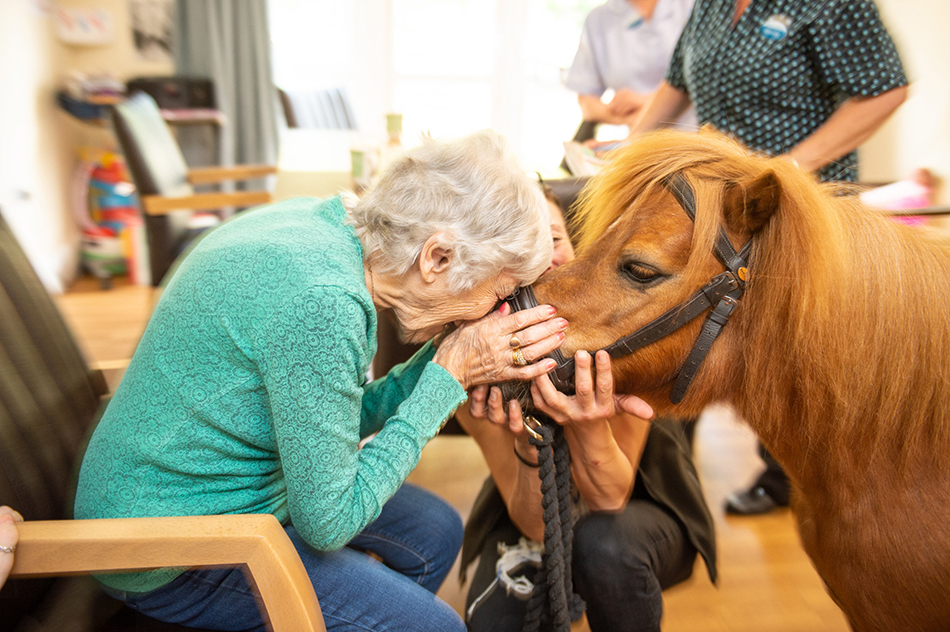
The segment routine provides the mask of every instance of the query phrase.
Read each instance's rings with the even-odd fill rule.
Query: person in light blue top
[[[663,81],[678,39],[690,15],[694,0],[610,0],[592,10],[586,17],[579,45],[565,82],[567,88],[578,94],[578,101],[585,121],[629,126]],[[695,110],[689,109],[678,118],[674,125],[688,131],[696,130],[697,125]],[[615,93],[606,103],[601,98],[609,89]]]
[[[516,288],[534,281],[551,261],[551,240],[545,203],[535,183],[515,164],[499,135],[483,132],[452,143],[428,140],[392,164],[378,184],[357,201],[297,199],[246,212],[211,232],[183,260],[165,289],[127,371],[92,438],[82,464],[75,506],[77,519],[270,512],[284,524],[310,575],[329,630],[464,630],[460,616],[434,596],[450,568],[461,544],[461,522],[455,510],[428,492],[404,483],[424,447],[475,385],[539,376],[554,367],[544,356],[560,345],[567,324],[549,305],[516,315],[493,307]],[[178,568],[99,577],[109,593],[153,618],[203,629],[244,631],[265,629],[253,593],[240,569],[191,570]],[[428,342],[411,360],[371,383],[365,378],[376,349],[377,312],[391,309],[405,342]],[[513,354],[508,342],[516,334],[522,354]]]

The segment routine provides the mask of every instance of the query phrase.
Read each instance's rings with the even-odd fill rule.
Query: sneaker
[[[754,486],[747,490],[731,494],[726,498],[725,507],[726,513],[737,515],[759,515],[768,513],[781,507],[787,506],[787,503],[781,503],[772,498],[762,486]]]

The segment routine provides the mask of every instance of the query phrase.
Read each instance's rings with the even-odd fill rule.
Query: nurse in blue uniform
[[[873,134],[906,98],[907,79],[894,44],[882,22],[873,0],[698,0],[674,52],[664,83],[631,131],[632,136],[665,124],[693,104],[701,121],[733,135],[751,148],[773,155],[786,155],[804,169],[818,172],[822,180],[855,180],[857,176],[857,147]]]

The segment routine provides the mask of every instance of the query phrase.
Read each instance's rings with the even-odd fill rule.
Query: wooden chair
[[[268,191],[249,191],[196,193],[192,185],[252,180],[276,173],[276,167],[269,165],[245,165],[229,167],[209,167],[189,169],[178,145],[152,97],[142,91],[113,108],[112,117],[115,133],[138,193],[145,221],[152,283],[158,286],[174,261],[203,228],[192,223],[194,211],[210,211],[230,207],[244,208],[269,202],[273,198]]]
[[[253,585],[257,588],[269,628],[277,632],[322,632],[326,629],[314,591],[305,568],[283,528],[273,515],[244,515],[26,522],[20,525],[20,536],[12,572],[12,577],[29,577],[129,570],[143,570],[161,567],[228,566],[245,565]]]
[[[188,628],[157,622],[125,608],[104,594],[90,577],[64,577],[78,574],[177,566],[245,566],[257,588],[272,629],[278,632],[325,631],[319,604],[299,556],[277,519],[270,515],[245,515],[70,521],[75,477],[87,437],[97,422],[107,388],[101,372],[90,369],[65,322],[0,215],[0,502],[24,514],[11,580],[0,591],[0,632],[171,632],[184,632]]]

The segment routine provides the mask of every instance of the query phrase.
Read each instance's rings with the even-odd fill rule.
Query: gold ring
[[[512,350],[513,363],[518,366],[525,366],[529,364],[525,357],[523,352],[520,347],[517,347]]]
[[[513,348],[517,348],[521,346],[521,344],[519,340],[516,336],[512,336],[509,342],[509,346]]]

